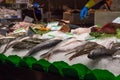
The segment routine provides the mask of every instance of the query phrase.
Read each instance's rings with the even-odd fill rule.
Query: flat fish
[[[98,46],[98,44],[94,42],[89,42],[84,45],[80,47],[83,47],[79,49],[80,48],[77,49],[75,54],[74,54],[68,59],[71,60],[82,55],[87,54],[97,46]]]
[[[51,39],[53,40],[48,40],[37,45],[31,49],[30,50],[26,55],[26,56],[30,56],[36,53],[36,52],[40,52],[38,51],[45,49],[50,48],[56,45],[62,41],[61,39]]]

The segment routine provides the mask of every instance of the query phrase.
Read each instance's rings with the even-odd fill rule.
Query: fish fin
[[[5,47],[3,51],[1,52],[4,53],[5,53],[9,47],[9,42]]]
[[[64,55],[66,56],[75,52],[76,51],[72,51],[66,54]]]
[[[77,57],[82,56],[80,55],[84,55],[85,54],[80,54],[81,52],[82,51],[77,50],[75,54],[72,55],[69,59],[70,61]],[[82,53],[83,53],[84,52],[82,52]]]

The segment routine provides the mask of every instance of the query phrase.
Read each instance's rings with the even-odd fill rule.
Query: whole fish
[[[97,59],[102,57],[111,56],[112,56],[112,55],[114,52],[114,50],[103,48],[105,47],[100,47],[102,48],[96,48],[93,50],[88,54],[88,58],[93,59]]]
[[[45,49],[50,48],[56,45],[62,41],[61,39],[51,39],[53,40],[48,40],[41,43],[32,48],[27,54],[26,56],[28,56],[32,55],[41,50]]]
[[[78,40],[75,38],[68,38],[64,40],[53,48],[46,53],[42,54],[40,57],[49,59],[51,55],[55,54],[60,51],[63,51],[60,49],[63,49],[61,47],[65,48],[64,47],[66,46],[74,43],[75,42],[83,42],[79,40]],[[62,50],[64,51],[65,49]],[[68,49],[68,51],[69,51],[69,50]]]
[[[11,47],[12,47],[16,44],[24,40],[30,38],[28,37],[21,37],[17,38],[14,40],[8,43],[2,53],[4,53]]]
[[[83,47],[78,49],[77,49],[75,54],[74,54],[68,59],[71,60],[77,57],[82,55],[87,54],[97,46],[98,46],[98,44],[94,42],[89,42],[87,43],[80,47]]]
[[[39,44],[49,39],[44,39],[32,38],[31,37],[29,38],[15,44],[12,48],[17,49],[28,49],[32,48],[38,44]]]

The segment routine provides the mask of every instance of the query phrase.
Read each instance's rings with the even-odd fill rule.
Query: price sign
[[[16,3],[22,4],[23,3],[29,3],[29,0],[16,0]]]

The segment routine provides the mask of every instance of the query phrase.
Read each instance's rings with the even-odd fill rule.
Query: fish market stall
[[[120,44],[119,35],[120,31],[119,28],[120,24],[114,23],[110,23],[106,24],[102,27],[93,26],[89,28],[79,28],[70,30],[68,25],[59,25],[58,27],[58,22],[50,23],[45,28],[46,24],[34,24],[26,22],[19,22],[8,28],[8,30],[5,35],[1,34],[0,41],[1,46],[0,49],[0,59],[1,63],[12,65],[16,67],[20,67],[27,68],[39,71],[47,72],[48,73],[56,74],[60,75],[64,77],[69,77],[81,79],[85,79],[90,78],[90,75],[94,75],[99,72],[100,74],[105,72],[106,76],[102,76],[101,79],[106,78],[110,80],[110,77],[107,77],[108,75],[112,77],[111,80],[113,80],[113,78],[118,78],[120,73],[119,66],[120,68],[119,48]],[[100,77],[99,73],[98,75],[94,76],[92,80],[94,80],[94,78],[96,78]],[[74,74],[69,74],[69,73],[73,73]],[[69,70],[68,72],[66,71]],[[78,75],[77,77],[75,76]]]

